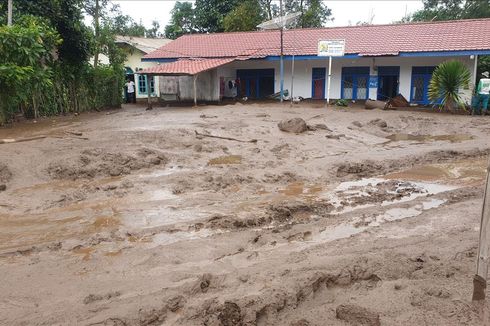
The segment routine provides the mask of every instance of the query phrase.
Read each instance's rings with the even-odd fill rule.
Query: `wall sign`
[[[345,51],[345,40],[320,40],[318,43],[318,56],[332,57],[335,56],[343,56]]]

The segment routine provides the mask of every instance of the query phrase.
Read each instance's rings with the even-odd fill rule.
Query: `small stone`
[[[360,128],[363,126],[361,122],[357,121],[353,121],[352,124],[352,125],[356,126]]]
[[[7,187],[6,188],[6,184],[0,184],[0,191],[5,191]]]

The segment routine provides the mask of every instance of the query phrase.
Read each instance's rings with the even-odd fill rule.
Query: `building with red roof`
[[[310,29],[296,29],[284,31],[283,40],[283,53],[285,62],[284,85],[287,90],[295,89],[293,96],[322,99],[326,97],[328,66],[328,58],[318,55],[318,42],[322,40],[345,40],[345,53],[341,56],[333,57],[330,97],[360,100],[370,98],[384,100],[401,93],[412,103],[429,104],[427,94],[428,84],[435,67],[442,62],[451,59],[462,60],[470,70],[475,82],[478,56],[490,54],[490,19],[472,19],[468,20],[383,25],[356,26]],[[224,97],[234,97],[263,98],[280,91],[280,30],[265,31],[185,35],[145,55],[141,61],[160,63],[145,70],[141,74],[168,76],[180,76],[172,78],[164,77],[160,84],[160,94],[174,94],[182,100],[191,100],[194,87],[199,100],[217,101]],[[294,61],[294,85],[291,77]]]

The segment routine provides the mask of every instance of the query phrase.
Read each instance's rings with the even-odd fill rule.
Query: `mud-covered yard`
[[[489,118],[431,113],[328,108],[317,105],[242,104],[193,108],[157,108],[150,112],[136,105],[108,113],[92,113],[20,123],[9,129],[0,129],[0,139],[47,136],[39,140],[0,144],[0,325],[291,325],[490,325],[489,301],[479,304],[471,303],[485,170],[490,149],[490,122]],[[282,133],[276,125],[283,119],[301,117],[311,126],[304,134]],[[239,141],[200,136],[195,133],[233,138]]]

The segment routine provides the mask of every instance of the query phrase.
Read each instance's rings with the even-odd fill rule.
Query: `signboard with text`
[[[338,56],[342,56],[344,55],[345,47],[345,40],[320,40],[318,43],[318,56],[333,57]]]

